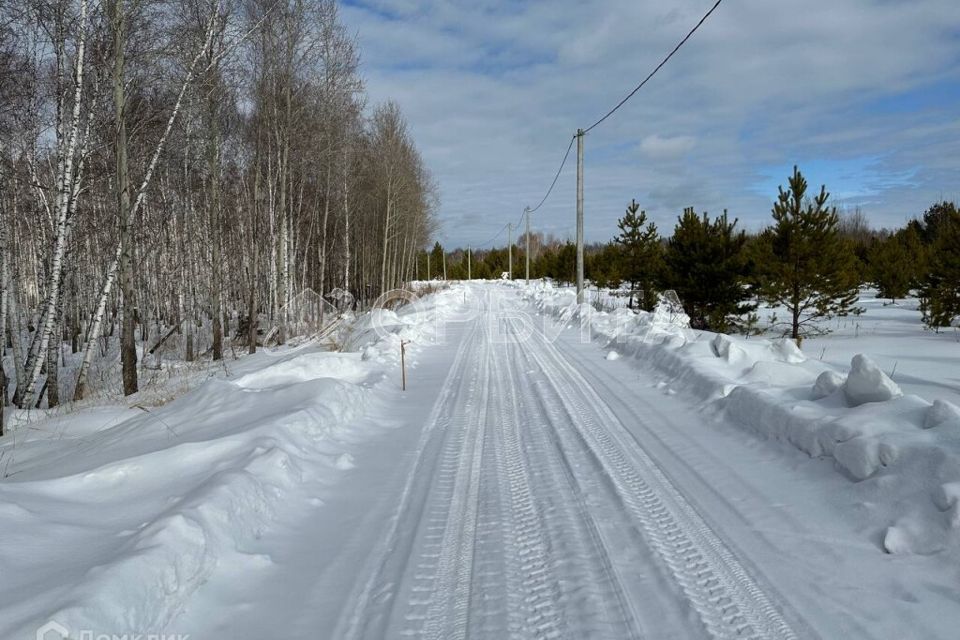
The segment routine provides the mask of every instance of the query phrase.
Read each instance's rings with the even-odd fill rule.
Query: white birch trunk
[[[28,405],[32,404],[37,380],[43,365],[43,356],[47,349],[55,322],[56,309],[59,298],[62,271],[69,230],[68,209],[73,190],[74,172],[73,167],[79,135],[79,123],[82,106],[86,35],[87,0],[81,0],[80,32],[76,57],[74,80],[74,99],[69,138],[64,149],[62,172],[58,180],[56,208],[56,233],[49,280],[49,286],[43,325],[38,328],[40,338],[36,352],[31,354],[33,362],[29,363],[23,401]]]

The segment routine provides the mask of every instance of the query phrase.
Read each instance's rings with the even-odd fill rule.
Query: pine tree
[[[917,280],[921,249],[916,233],[911,229],[904,229],[873,244],[868,253],[870,275],[878,290],[877,297],[887,298],[893,303],[899,298],[905,297]]]
[[[695,328],[725,331],[736,322],[736,317],[751,313],[757,306],[748,302],[749,294],[744,282],[749,275],[749,264],[744,248],[746,237],[744,232],[736,230],[737,220],[729,222],[726,212],[712,221],[706,213],[699,217],[691,207],[684,211],[667,246],[665,254],[667,285],[676,291]]]
[[[618,221],[618,227],[621,232],[614,240],[623,248],[622,275],[623,279],[630,283],[632,291],[642,289],[641,307],[649,312],[657,302],[655,288],[663,267],[663,253],[659,235],[654,222],[647,223],[646,211],[639,211],[639,204],[632,200],[623,218]],[[629,303],[631,309],[634,304],[634,297],[632,292]]]
[[[443,272],[444,251],[442,245],[437,241],[431,251],[430,258],[430,266],[431,276],[438,278],[442,278]]]
[[[618,289],[622,278],[621,273],[623,258],[623,253],[620,247],[614,243],[609,243],[602,246],[599,250],[591,252],[585,259],[586,276],[595,286],[601,289],[605,288]]]
[[[576,246],[571,242],[568,241],[557,250],[556,260],[553,266],[554,271],[551,275],[553,278],[562,283],[573,283],[576,279]]]
[[[925,324],[934,329],[951,326],[960,316],[960,213],[952,203],[942,203],[930,209],[925,217],[926,224],[932,244],[930,250],[928,270],[921,291],[921,308]]]
[[[852,312],[858,295],[858,282],[854,252],[839,231],[839,218],[835,208],[827,206],[829,195],[824,185],[813,201],[807,201],[807,181],[796,167],[789,181],[789,190],[779,189],[779,195],[772,212],[775,224],[763,234],[764,243],[761,267],[763,274],[762,297],[771,304],[786,307],[790,315],[789,335],[799,343],[809,333],[826,331],[816,322]]]

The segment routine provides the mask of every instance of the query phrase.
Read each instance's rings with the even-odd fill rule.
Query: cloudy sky
[[[686,205],[718,214],[725,207],[749,229],[766,224],[777,189],[796,163],[814,184],[826,183],[838,207],[861,206],[875,226],[896,226],[941,198],[960,199],[960,2],[956,0],[725,0],[698,33],[642,91],[585,139],[585,204],[587,241],[610,239],[627,203],[634,197],[667,234]],[[482,243],[542,198],[576,129],[591,125],[641,80],[714,3],[707,0],[343,0],[343,19],[360,40],[364,75],[373,101],[395,98],[407,116],[414,137],[438,183],[441,196],[441,240],[448,246]],[[575,221],[575,163],[572,155],[550,199],[532,219],[534,228],[572,239]]]

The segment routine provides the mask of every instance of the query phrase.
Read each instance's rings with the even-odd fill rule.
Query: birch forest
[[[426,246],[433,229],[438,193],[395,103],[367,104],[356,38],[343,26],[334,0],[0,0],[0,320],[4,329],[4,406],[45,408],[98,393],[133,395],[157,348],[178,361],[215,360],[262,345],[266,332],[303,291],[361,306],[414,276],[416,254]],[[281,331],[270,338],[278,342],[292,338]]]

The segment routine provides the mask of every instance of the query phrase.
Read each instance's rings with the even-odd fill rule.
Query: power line
[[[519,228],[520,224],[523,222],[524,216],[528,214],[529,208],[524,208],[519,218],[517,223],[514,226],[514,228]]]
[[[538,205],[531,209],[526,210],[527,213],[534,213],[543,205],[552,192],[560,176],[571,151],[576,136],[573,136],[571,139],[559,168],[548,190]]]
[[[676,46],[654,69],[646,78],[625,97],[612,109],[596,122],[592,125],[584,130],[583,133],[588,133],[612,115],[638,92],[677,52],[692,36],[717,8],[721,4],[722,0],[718,0],[693,28]]]
[[[659,72],[659,71],[679,50],[705,22],[719,6],[723,0],[717,0],[713,5],[687,34],[673,49],[646,77],[642,82],[638,85],[614,107],[601,118],[589,127],[583,130],[582,134],[588,133],[607,119],[628,101]],[[533,213],[540,209],[549,197],[556,185],[572,149],[574,142],[581,133],[579,132],[571,138],[559,168],[548,190],[536,207],[525,210],[525,214]]]
[[[489,239],[482,243],[474,245],[470,245],[472,248],[477,249],[482,248],[487,245],[493,242],[506,230],[510,223],[506,223],[496,233],[496,234]]]

